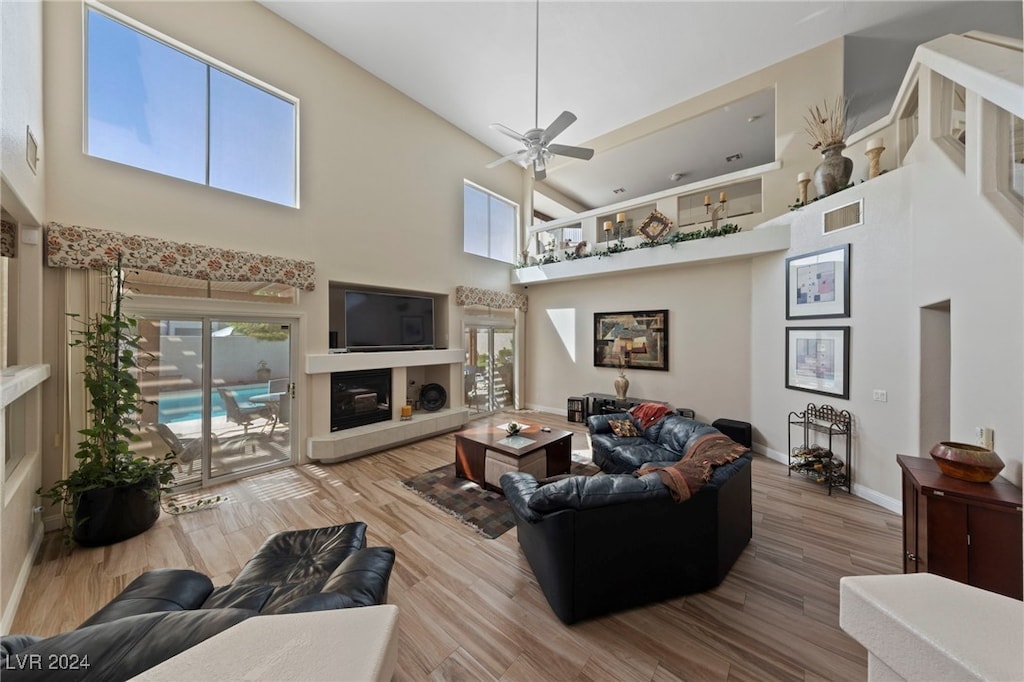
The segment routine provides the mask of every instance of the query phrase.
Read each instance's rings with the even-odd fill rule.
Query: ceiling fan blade
[[[589,148],[556,144],[550,144],[547,148],[552,154],[571,157],[584,160],[590,160],[594,155],[594,150]]]
[[[549,142],[562,132],[570,125],[578,119],[572,112],[564,111],[543,131],[541,138],[543,145]]]
[[[527,138],[523,135],[499,123],[494,123],[489,125],[492,129],[520,142],[526,142]]]
[[[485,166],[487,168],[493,168],[505,162],[514,160],[518,163],[522,160],[519,158],[526,153],[525,150],[518,150],[493,161]]]

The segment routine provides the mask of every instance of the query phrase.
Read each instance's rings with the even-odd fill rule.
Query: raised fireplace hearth
[[[365,370],[331,373],[331,432],[389,420],[392,418],[390,393],[391,389],[391,369],[372,369]]]

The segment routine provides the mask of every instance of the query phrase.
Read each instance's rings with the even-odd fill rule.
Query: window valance
[[[108,269],[116,260],[118,252],[123,254],[123,267],[127,270],[139,270],[156,272],[201,280],[232,282],[258,282],[279,283],[307,291],[314,291],[316,274],[314,262],[213,247],[85,227],[50,223],[47,227],[47,264],[52,267],[91,269]]]
[[[17,224],[6,220],[0,220],[0,256],[12,258],[16,256],[17,246]]]
[[[494,308],[517,308],[526,313],[528,306],[528,295],[509,292],[505,292],[461,285],[456,287],[456,304],[461,306],[478,305]]]

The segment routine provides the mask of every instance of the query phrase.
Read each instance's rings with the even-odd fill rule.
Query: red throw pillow
[[[608,420],[609,425],[615,435],[619,437],[639,437],[640,434],[631,420]]]

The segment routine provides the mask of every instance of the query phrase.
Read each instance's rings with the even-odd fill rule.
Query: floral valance
[[[50,267],[93,269],[107,269],[115,262],[118,253],[123,254],[124,269],[149,271],[201,280],[229,282],[258,282],[279,283],[311,292],[315,287],[315,266],[313,262],[174,241],[152,237],[133,235],[99,229],[50,223],[47,227],[47,262]]]
[[[12,258],[16,256],[17,248],[17,227],[16,223],[4,220],[0,220],[0,256]]]
[[[526,312],[528,308],[528,297],[524,294],[498,291],[460,285],[456,287],[456,304],[461,306],[472,305],[479,305],[494,308],[505,308],[509,309],[516,308]]]

